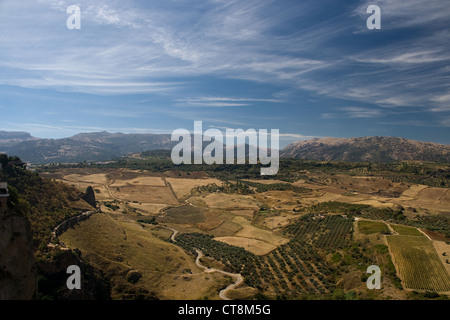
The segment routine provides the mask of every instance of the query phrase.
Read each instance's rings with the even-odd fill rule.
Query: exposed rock
[[[138,272],[134,270],[132,270],[127,273],[127,281],[134,284],[138,282],[142,277],[142,275]]]
[[[86,201],[89,204],[95,208],[96,208],[96,202],[95,193],[92,187],[90,186],[88,186],[86,190],[86,191],[82,197],[82,199]]]
[[[31,230],[28,220],[23,216],[8,209],[0,215],[0,300],[29,300],[37,297],[37,275],[33,253]]]

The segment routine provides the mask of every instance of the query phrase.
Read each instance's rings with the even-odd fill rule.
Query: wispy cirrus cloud
[[[198,98],[194,98],[178,99],[178,105],[181,106],[211,107],[236,107],[249,106],[254,105],[258,103],[283,103],[283,100],[279,99],[250,98],[243,98],[221,97],[202,97]]]
[[[355,124],[388,115],[412,124],[418,119],[399,119],[410,116],[412,110],[422,115],[421,124],[436,125],[438,116],[445,120],[449,111],[450,73],[449,63],[450,39],[450,3],[446,0],[430,0],[425,7],[422,1],[378,0],[357,2],[273,0],[211,1],[179,0],[156,1],[80,0],[82,30],[68,30],[65,24],[67,17],[66,8],[73,4],[71,0],[5,1],[0,2],[0,89],[17,88],[17,97],[9,98],[12,104],[28,104],[19,97],[27,89],[39,99],[53,102],[49,108],[58,109],[57,99],[62,99],[64,93],[70,105],[73,98],[82,102],[72,112],[83,117],[88,109],[98,105],[89,101],[100,97],[105,100],[97,110],[99,123],[103,117],[134,121],[151,118],[153,112],[167,117],[167,121],[201,119],[224,125],[248,124],[257,128],[262,123],[279,127],[294,123],[310,127],[311,137],[320,130],[329,130],[322,122],[331,119],[345,130]],[[365,21],[368,16],[366,9],[369,4],[379,4],[382,14],[382,30],[367,30]],[[135,103],[152,111],[147,114],[138,113]],[[123,109],[123,117],[113,116],[120,104]],[[285,132],[305,131],[292,125]],[[110,112],[103,107],[109,102],[116,108]],[[43,91],[55,99],[39,98]],[[384,130],[384,126],[373,130]]]

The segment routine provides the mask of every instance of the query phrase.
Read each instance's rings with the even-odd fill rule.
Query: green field
[[[397,232],[401,235],[421,236],[424,236],[417,228],[391,224],[391,227]]]
[[[358,221],[358,224],[359,232],[368,235],[368,234],[381,233],[388,233],[390,232],[388,226],[383,222],[360,220],[362,221]]]
[[[406,235],[387,236],[390,249],[393,255],[394,262],[397,265],[398,271],[407,289],[422,290],[441,292],[450,291],[450,277],[438,256],[435,249],[430,241],[425,237],[421,237]]]

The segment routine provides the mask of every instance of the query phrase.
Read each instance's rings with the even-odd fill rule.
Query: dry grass
[[[242,229],[236,232],[234,236],[239,237],[260,240],[273,245],[277,247],[288,242],[289,239],[278,235],[268,230],[267,230],[253,226],[249,220],[243,217],[235,216],[231,221],[242,226]]]
[[[214,183],[221,186],[223,182],[220,180],[212,178],[202,179],[197,179],[175,178],[167,178],[167,180],[171,185],[177,197],[182,198],[186,196],[190,195],[191,190],[195,187],[202,186]]]
[[[402,193],[402,196],[414,198],[415,197],[417,197],[418,193],[423,190],[429,187],[425,185],[412,185],[406,190]]]
[[[446,260],[450,261],[450,245],[445,243],[446,242],[438,241],[434,241],[433,239],[432,243],[442,263],[445,267],[448,274],[450,275],[450,264],[446,262],[448,261]]]
[[[262,223],[262,226],[268,229],[273,230],[281,228],[288,225],[294,220],[299,217],[291,214],[283,214],[279,216],[270,217],[266,218]]]
[[[123,288],[145,289],[156,294],[160,299],[199,299],[205,296],[214,299],[218,298],[217,291],[220,287],[220,283],[224,281],[224,277],[219,274],[215,275],[205,275],[195,264],[192,258],[179,248],[154,236],[151,231],[132,221],[127,221],[123,218],[119,220],[103,214],[97,214],[73,229],[70,229],[60,237],[62,242],[72,248],[79,248],[90,262],[111,277],[113,298],[117,299],[121,298]],[[137,284],[133,285],[126,281],[126,273],[130,270],[136,270],[143,276]]]
[[[200,200],[209,208],[215,208],[225,210],[248,209],[253,210],[258,209],[260,203],[251,196],[249,195],[226,194],[220,193],[212,193],[214,194],[209,194],[203,197],[196,196],[191,198],[191,201]]]
[[[137,209],[141,214],[154,216],[159,214],[160,210],[168,206],[166,204],[146,203],[133,203],[131,202],[127,204],[129,207]]]
[[[230,220],[226,220],[216,228],[210,230],[209,233],[213,234],[215,237],[230,236],[234,235],[237,232],[242,229],[241,225]]]
[[[194,224],[205,221],[205,217],[203,213],[204,209],[190,205],[184,205],[180,206],[174,207],[167,208],[169,209],[164,210],[164,216],[160,220],[164,222],[170,223],[181,224]]]
[[[148,186],[161,187],[165,187],[165,184],[163,180],[159,177],[151,177],[146,176],[142,177],[137,177],[133,179],[129,180],[115,180],[113,184],[111,184],[111,187],[134,186]]]
[[[264,255],[269,253],[277,248],[277,246],[264,241],[251,238],[240,237],[236,237],[230,236],[232,237],[218,237],[213,239],[219,241],[226,243],[230,245],[238,246],[243,248],[250,252],[254,253],[256,255]]]
[[[177,204],[178,202],[175,198],[172,193],[168,187],[139,186],[125,186],[123,187],[119,187],[119,189],[110,187],[110,189],[114,196],[122,200],[131,201],[136,201],[146,203],[171,204]]]

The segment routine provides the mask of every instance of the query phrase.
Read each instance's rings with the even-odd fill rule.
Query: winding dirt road
[[[213,268],[209,268],[205,266],[203,266],[200,262],[200,260],[204,255],[200,250],[196,249],[197,255],[196,261],[195,262],[197,266],[204,270],[204,272],[208,273],[217,272],[224,274],[233,278],[236,279],[235,282],[224,289],[220,291],[219,295],[221,299],[226,300],[233,300],[227,297],[227,292],[232,289],[234,289],[238,286],[243,283],[244,280],[241,274],[237,274],[224,271],[219,269]],[[175,229],[165,226],[163,226],[163,227],[172,231],[171,240],[176,243],[175,236],[177,235],[178,231]]]
[[[227,292],[232,289],[236,288],[238,286],[242,283],[243,283],[243,277],[239,274],[232,273],[228,272],[218,269],[214,268],[210,268],[203,266],[200,262],[200,260],[204,255],[200,250],[196,249],[196,251],[198,255],[195,262],[197,266],[204,269],[204,272],[210,273],[213,272],[219,272],[226,275],[236,279],[235,283],[232,284],[220,291],[219,295],[221,299],[226,300],[231,300],[231,299],[227,297]]]

